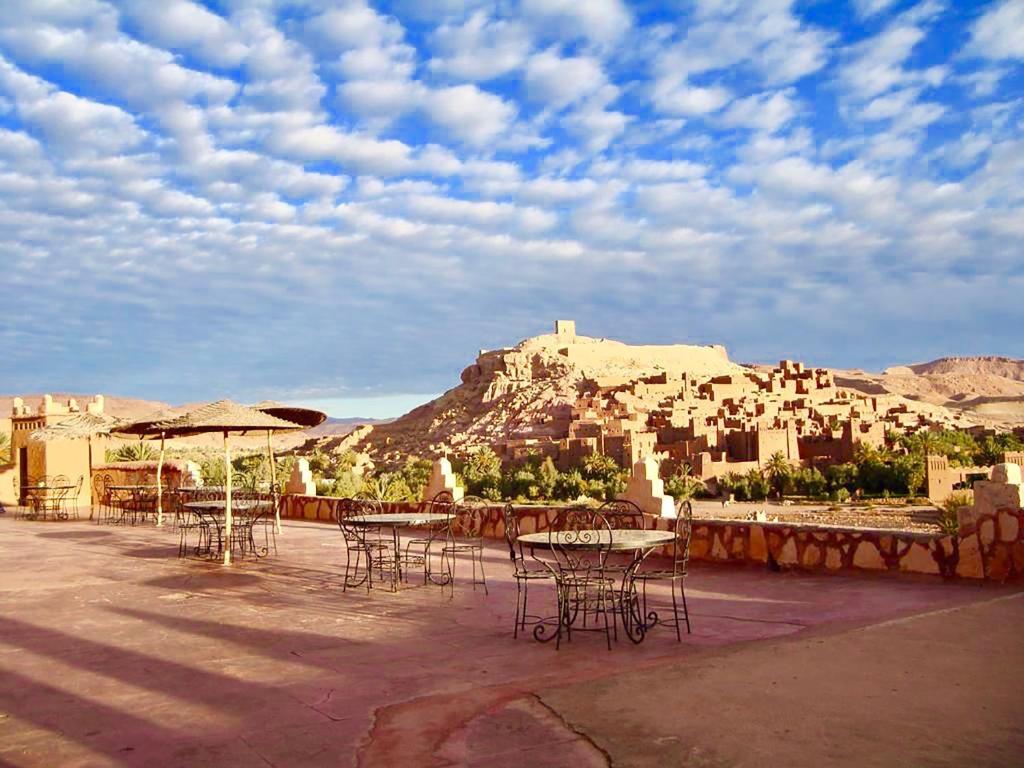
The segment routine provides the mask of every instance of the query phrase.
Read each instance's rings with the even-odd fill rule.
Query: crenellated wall
[[[695,519],[691,548],[692,560],[768,566],[772,569],[790,569],[827,573],[874,572],[896,574],[918,574],[998,581],[1024,578],[1024,509],[1002,509],[979,517],[973,525],[963,528],[956,536],[875,529],[856,529],[825,526]],[[285,495],[282,499],[282,517],[333,522],[338,498]],[[542,506],[521,506],[517,507],[522,533],[549,530],[559,508]],[[483,535],[497,539],[504,537],[502,504],[488,506]],[[384,503],[386,512],[423,511],[430,502]],[[673,519],[647,517],[650,528],[672,530]]]

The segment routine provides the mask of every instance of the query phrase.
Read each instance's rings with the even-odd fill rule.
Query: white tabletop
[[[380,525],[395,526],[407,525],[412,526],[446,522],[453,519],[454,515],[448,514],[426,513],[393,513],[387,514],[358,515],[343,518],[345,522],[357,525],[370,526]]]
[[[624,551],[642,549],[649,549],[671,543],[675,537],[675,533],[668,531],[624,529],[545,532],[520,535],[517,539],[519,543],[533,547],[549,547],[553,544],[566,549],[608,549],[614,551]]]

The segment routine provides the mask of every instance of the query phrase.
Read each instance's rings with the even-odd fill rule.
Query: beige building
[[[35,430],[58,424],[72,415],[85,412],[100,416],[104,409],[104,397],[98,394],[83,410],[73,398],[63,403],[57,402],[49,395],[44,395],[36,409],[26,405],[22,398],[14,398],[10,422],[11,463],[0,471],[3,494],[0,499],[6,503],[22,503],[24,498],[22,488],[41,479],[61,475],[67,477],[71,484],[81,483],[77,496],[68,498],[68,505],[86,507],[91,504],[91,467],[104,462],[106,439],[98,436],[92,439],[54,440],[41,442],[29,440]]]

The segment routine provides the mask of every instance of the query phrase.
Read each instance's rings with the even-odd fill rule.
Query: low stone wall
[[[1024,510],[1005,509],[979,518],[973,526],[963,529],[956,535],[914,533],[889,530],[718,520],[695,520],[691,548],[692,560],[768,566],[772,569],[790,569],[827,573],[851,572],[908,573],[998,581],[1024,578]],[[333,522],[338,498],[287,495],[282,498],[282,517]],[[518,506],[517,512],[523,534],[549,530],[558,512],[558,507]],[[484,529],[485,537],[499,539],[504,536],[502,504],[487,507]],[[429,503],[384,503],[387,512],[423,511]],[[648,517],[650,527],[670,531],[675,523],[671,519]]]

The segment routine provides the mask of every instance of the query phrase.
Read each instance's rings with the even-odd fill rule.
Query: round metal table
[[[658,621],[657,614],[644,615],[637,597],[635,585],[635,575],[642,561],[657,548],[672,543],[676,534],[670,531],[623,529],[589,530],[561,531],[523,534],[516,538],[518,542],[533,549],[567,549],[587,551],[633,552],[633,558],[623,571],[619,594],[619,602],[624,631],[633,643],[642,642],[648,629]],[[545,643],[555,637],[559,638],[566,623],[572,624],[573,618],[560,609],[557,619],[539,622],[534,629],[534,638]],[[557,632],[546,637],[546,629],[553,621],[557,621]]]
[[[618,552],[646,549],[648,553],[658,547],[671,543],[675,536],[673,532],[668,531],[625,529],[606,530],[564,531],[523,534],[518,537],[517,541],[533,548],[549,548],[556,546],[573,549],[595,549],[602,548]]]
[[[153,493],[151,501],[155,503],[158,486],[154,484],[123,484],[121,485],[107,485],[106,491],[120,495],[118,501],[130,503],[126,506],[114,507],[121,509],[121,523],[129,514],[131,518],[131,524],[135,525],[138,517],[144,518],[148,510],[144,509],[143,500],[146,494]],[[121,497],[120,494],[126,494],[126,497]]]
[[[395,557],[395,564],[392,570],[392,591],[397,592],[399,583],[402,579],[400,547],[399,540],[399,529],[403,527],[411,527],[434,526],[450,523],[454,518],[454,514],[446,514],[419,512],[397,513],[362,515],[357,515],[346,517],[344,522],[362,527],[391,528]]]
[[[227,499],[209,499],[182,503],[182,506],[197,513],[201,517],[209,517],[208,525],[216,530],[218,537],[218,555],[223,553],[223,524],[226,514]],[[232,513],[239,512],[243,513],[272,506],[271,501],[238,499],[240,500],[232,500]],[[249,528],[249,542],[253,552],[257,558],[267,555],[266,548],[262,553],[257,549],[252,534],[252,527],[250,523]],[[200,553],[200,546],[196,546],[196,555]]]
[[[33,510],[31,517],[36,520],[40,515],[45,520],[48,511],[52,511],[55,519],[67,520],[69,516],[67,512],[62,510],[57,506],[64,503],[66,495],[75,489],[77,485],[71,484],[49,485],[38,484],[21,486],[23,495],[28,499]],[[56,497],[48,497],[48,492],[63,492],[63,495]],[[55,505],[51,510],[48,502]]]

